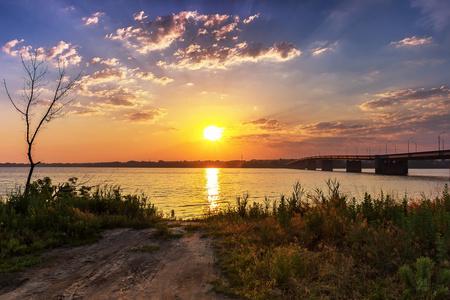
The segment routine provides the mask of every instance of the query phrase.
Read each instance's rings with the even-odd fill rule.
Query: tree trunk
[[[29,162],[29,170],[25,187],[25,189],[24,193],[25,197],[28,197],[31,183],[32,176],[34,171],[34,169],[37,164],[34,163],[31,152],[32,150],[32,144],[29,144],[28,149],[27,155]]]

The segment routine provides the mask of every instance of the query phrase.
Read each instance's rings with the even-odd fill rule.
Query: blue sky
[[[0,75],[14,88],[20,88],[21,73],[18,57],[29,49],[43,48],[43,55],[51,66],[56,59],[65,59],[69,70],[83,73],[83,83],[67,119],[60,122],[73,131],[74,140],[94,146],[98,154],[82,157],[76,154],[48,155],[47,160],[72,161],[99,160],[106,147],[118,136],[106,131],[124,127],[121,138],[130,141],[109,159],[181,159],[212,158],[231,159],[243,152],[254,158],[288,157],[313,154],[325,150],[341,153],[360,144],[362,148],[382,149],[386,143],[404,150],[408,139],[418,140],[423,150],[435,148],[437,135],[441,133],[450,142],[450,9],[450,2],[445,0],[292,1],[14,1],[5,0],[0,3]],[[0,96],[0,118],[12,124],[13,132],[0,131],[8,146],[0,153],[0,160],[22,160],[16,153],[20,147],[20,125],[3,92]],[[210,122],[225,127],[226,143],[220,147],[200,146],[195,133]],[[48,136],[43,136],[43,148],[64,149],[64,145],[51,140],[49,133],[63,134],[56,129],[50,129]],[[84,123],[96,127],[103,138],[81,132]],[[181,154],[176,151],[181,144],[193,150]],[[135,150],[143,135],[145,147]]]

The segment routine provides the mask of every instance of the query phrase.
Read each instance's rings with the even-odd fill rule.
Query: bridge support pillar
[[[314,159],[311,160],[307,160],[306,163],[306,169],[309,170],[316,170],[317,166],[316,165],[316,160],[312,160]]]
[[[302,160],[303,161],[299,161],[297,165],[297,168],[300,169],[305,169],[306,167],[306,162]]]
[[[406,159],[398,159],[380,158],[376,158],[375,161],[375,172],[376,174],[387,175],[407,175],[408,173],[408,160]]]
[[[306,168],[306,164],[304,160],[301,160],[297,161],[295,163],[291,164],[291,167],[297,169],[304,169]]]
[[[347,160],[346,163],[346,172],[359,173],[361,173],[362,169],[362,162],[359,160]]]
[[[333,171],[333,161],[331,160],[322,160],[321,163],[321,170],[324,171]]]

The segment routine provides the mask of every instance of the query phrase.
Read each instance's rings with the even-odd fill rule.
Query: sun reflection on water
[[[219,169],[217,168],[207,168],[206,170],[205,168],[206,181],[206,185],[207,197],[209,204],[209,209],[212,211],[217,209],[218,205],[217,201],[219,200],[219,191],[220,193],[219,184]]]

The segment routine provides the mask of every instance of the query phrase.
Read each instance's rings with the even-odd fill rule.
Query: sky
[[[446,149],[450,147],[450,2],[446,0],[238,1],[149,1],[125,0],[107,1],[85,0],[1,0],[0,8],[0,78],[5,80],[13,98],[20,102],[24,73],[19,60],[35,50],[48,67],[46,86],[40,87],[40,97],[35,106],[34,122],[55,85],[57,62],[62,63],[72,78],[81,72],[81,78],[63,115],[47,124],[38,136],[34,153],[36,160],[48,162],[85,162],[142,160],[273,159],[325,154],[354,154],[406,152],[409,143],[412,150],[437,150],[439,134]],[[26,162],[24,121],[11,105],[2,86],[0,96],[0,162]],[[223,137],[217,141],[204,140],[203,129],[212,124],[223,129]]]

